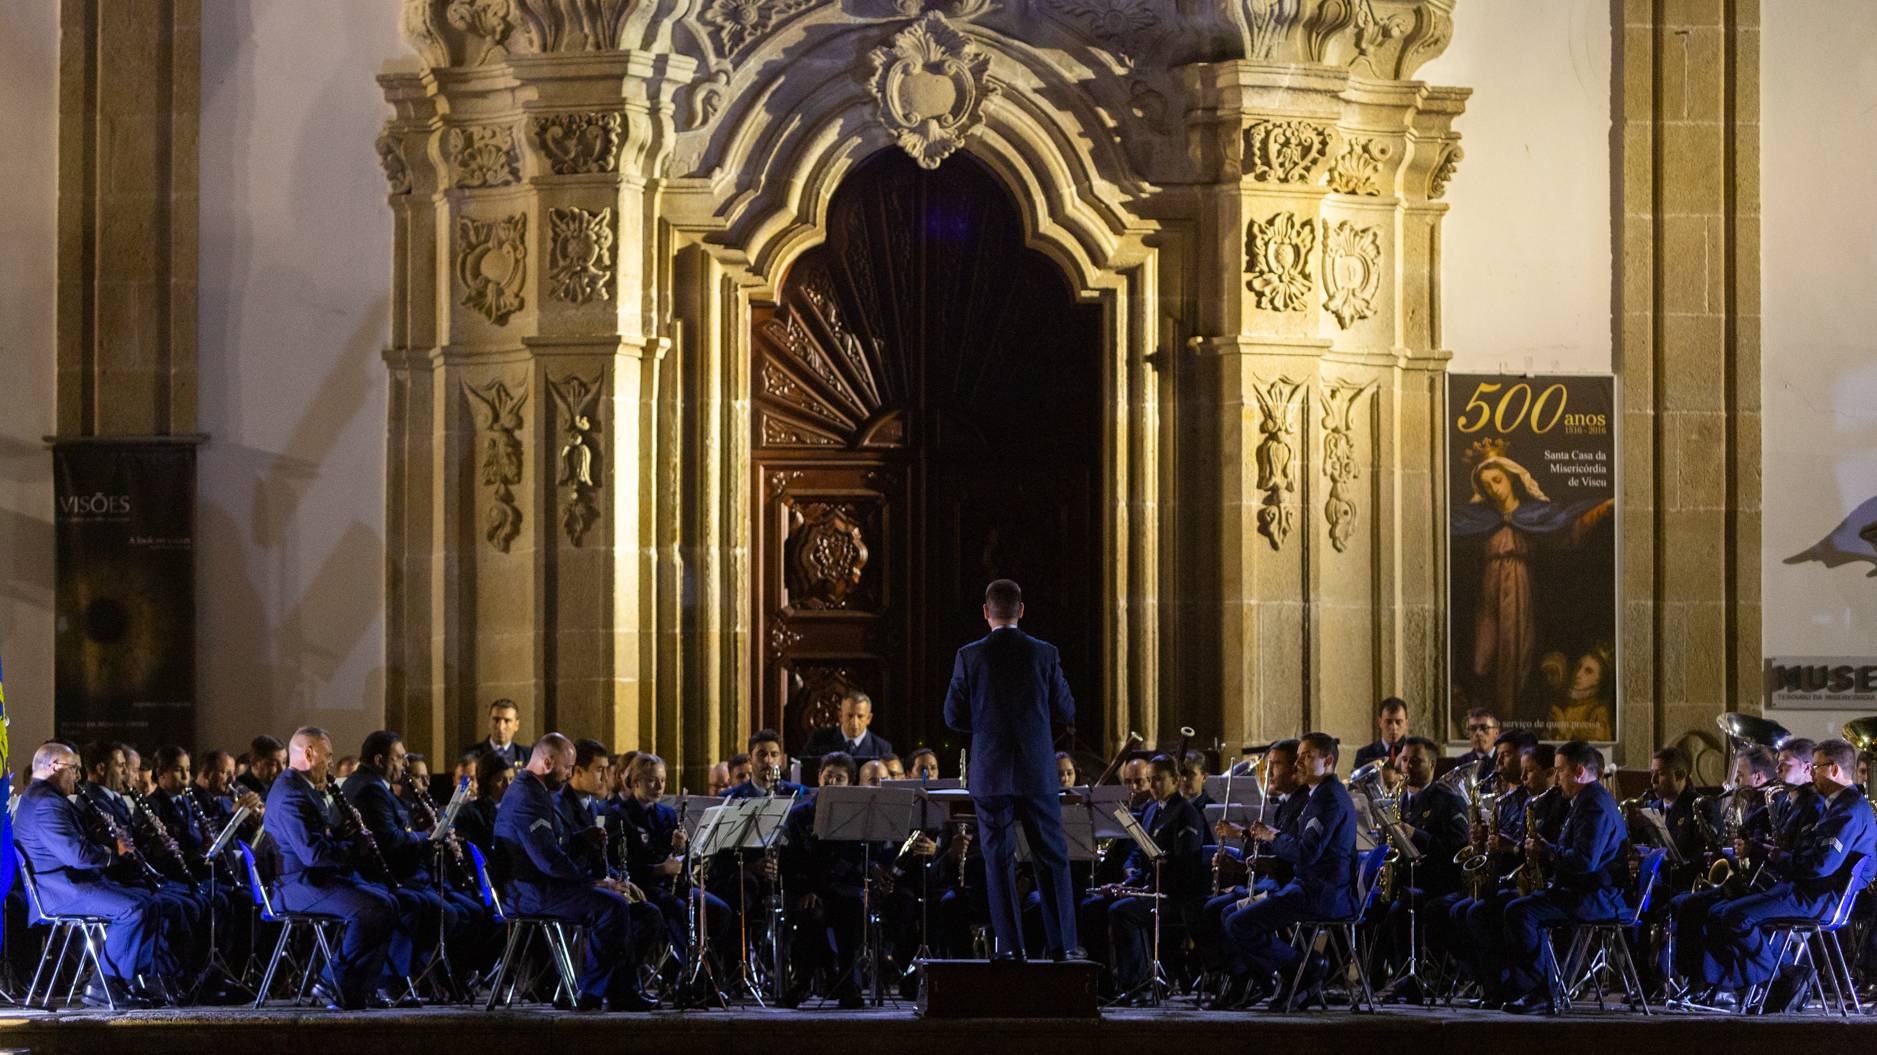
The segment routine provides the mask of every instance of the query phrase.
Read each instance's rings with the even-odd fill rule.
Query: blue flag
[[[12,889],[17,856],[12,847],[11,814],[7,807],[11,801],[11,777],[8,732],[9,719],[6,715],[3,676],[0,676],[0,900]],[[4,912],[0,912],[0,941],[4,938]]]

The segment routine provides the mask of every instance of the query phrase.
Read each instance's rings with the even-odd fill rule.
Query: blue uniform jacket
[[[950,729],[970,736],[969,787],[974,797],[998,796],[1053,797],[1059,785],[1054,762],[1053,726],[1072,726],[1075,714],[1074,702],[1055,647],[1008,626],[958,650],[944,708],[944,720]]]
[[[1141,824],[1166,856],[1161,868],[1162,892],[1174,899],[1190,899],[1202,896],[1210,879],[1203,853],[1204,823],[1198,809],[1176,792],[1164,805],[1152,800],[1141,815]],[[1126,859],[1127,875],[1123,884],[1132,887],[1148,887],[1154,879],[1154,865],[1135,844]]]
[[[14,841],[36,881],[45,908],[50,912],[62,911],[81,894],[82,885],[104,879],[104,871],[115,859],[111,850],[88,839],[78,807],[46,781],[34,779],[22,794],[13,821]]]
[[[618,831],[625,840],[625,857],[629,879],[646,892],[671,893],[674,878],[656,870],[672,856],[673,835],[679,827],[676,809],[657,802],[644,806],[636,798],[627,797],[615,807],[613,813]]]
[[[277,846],[280,854],[280,872],[283,883],[300,883],[320,887],[361,881],[356,871],[355,849],[350,841],[337,837],[332,805],[302,772],[289,769],[274,780],[267,795],[264,827]]]
[[[556,804],[564,834],[564,843],[568,856],[581,865],[589,877],[595,879],[607,878],[609,871],[606,856],[583,832],[596,826],[607,827],[601,803],[597,798],[585,796],[570,785],[565,785],[555,794]]]
[[[1289,886],[1300,888],[1304,896],[1302,906],[1309,915],[1319,918],[1341,918],[1355,913],[1356,822],[1354,809],[1346,787],[1333,773],[1309,791],[1301,811],[1295,817],[1295,831],[1283,830],[1269,844],[1270,853],[1291,866],[1293,877]]]
[[[1818,805],[1818,819],[1796,838],[1784,873],[1798,898],[1810,903],[1834,899],[1844,888],[1856,857],[1877,854],[1877,825],[1870,806],[1858,787],[1852,786],[1841,791],[1826,805],[1822,796],[1810,796]]]
[[[427,882],[432,851],[427,835],[412,830],[410,811],[382,777],[361,766],[345,779],[340,790],[357,811],[388,863],[400,880]]]
[[[1600,781],[1586,785],[1570,802],[1570,808],[1556,842],[1547,844],[1552,856],[1546,865],[1552,880],[1548,890],[1581,919],[1611,918],[1622,915],[1626,901],[1624,889],[1628,884],[1627,827],[1614,797]]]
[[[524,771],[517,775],[498,806],[495,830],[497,850],[519,911],[532,912],[566,888],[592,886],[593,876],[565,850],[566,836],[555,796],[533,772]]]

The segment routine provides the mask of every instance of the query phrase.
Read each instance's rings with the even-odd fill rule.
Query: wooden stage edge
[[[1515,1050],[1521,1055],[1571,1055],[1645,1045],[1665,1050],[1848,1052],[1868,1050],[1877,1042],[1877,1018],[1769,1017],[1760,1019],[1661,1013],[1646,1018],[1629,1012],[1575,1012],[1562,1018],[1518,1017],[1489,1012],[1394,1008],[1376,1016],[1339,1010],[1307,1014],[1203,1013],[1184,1009],[1111,1011],[1094,1020],[922,1018],[910,1009],[674,1012],[643,1014],[589,1014],[526,1010],[487,1012],[437,1007],[423,1010],[343,1013],[281,1010],[148,1011],[118,1014],[84,1011],[0,1015],[0,1050],[78,1055],[216,1055],[263,1051],[270,1055],[406,1055],[453,1050],[606,1055],[633,1052],[788,1055],[799,1052],[820,1055],[853,1044],[886,1042],[895,1055],[922,1052],[967,1055],[1001,1052],[1109,1051],[1114,1044],[1173,1042],[1235,1051],[1269,1044],[1305,1046],[1294,1051],[1367,1053],[1406,1045],[1422,1050]]]

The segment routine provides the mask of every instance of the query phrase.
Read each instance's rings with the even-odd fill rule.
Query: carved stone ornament
[[[534,134],[553,174],[560,175],[613,172],[617,170],[621,130],[624,118],[620,112],[571,112],[536,116],[533,121]]]
[[[1159,20],[1149,0],[1045,0],[1045,6],[1070,22],[1097,44],[1120,56],[1131,65],[1157,35]]]
[[[875,70],[870,86],[878,104],[880,119],[899,144],[923,168],[933,169],[963,145],[964,138],[982,119],[982,106],[998,89],[986,79],[990,57],[934,10],[895,35],[888,46],[874,49],[870,56]]]
[[[1247,58],[1261,61],[1273,59],[1285,36],[1298,19],[1301,8],[1301,0],[1245,0],[1244,16],[1247,33]]]
[[[1330,227],[1326,221],[1323,254],[1323,283],[1326,296],[1324,306],[1337,320],[1344,331],[1358,321],[1372,317],[1375,313],[1375,301],[1382,278],[1380,234],[1378,227],[1360,227],[1343,220]]]
[[[591,212],[576,207],[560,208],[549,209],[550,228],[549,293],[554,299],[576,305],[584,305],[595,299],[609,300],[614,271],[610,207]]]
[[[483,315],[496,325],[505,325],[510,317],[525,305],[523,293],[526,277],[526,213],[518,213],[505,218],[485,221],[466,217],[458,221],[455,273],[465,291],[461,303]]]
[[[700,18],[717,53],[723,59],[732,59],[790,17],[815,5],[818,0],[706,0]]]
[[[469,56],[469,64],[477,65],[497,56],[497,52],[508,39],[516,23],[515,0],[450,0],[445,11],[450,25],[480,41],[479,53]]]
[[[562,524],[572,545],[581,546],[585,535],[601,514],[595,498],[598,488],[596,473],[599,451],[595,435],[598,429],[599,404],[603,389],[603,376],[590,380],[570,373],[558,381],[549,378],[549,386],[563,424],[563,443],[559,451],[559,469],[557,480],[564,504]]]
[[[1381,176],[1385,164],[1394,150],[1388,142],[1370,138],[1351,138],[1329,168],[1327,185],[1332,192],[1351,195],[1381,196],[1382,192]]]
[[[450,161],[456,186],[464,188],[496,187],[518,183],[520,178],[520,154],[513,130],[509,125],[453,126],[445,135],[445,149]]]
[[[1248,173],[1255,181],[1296,184],[1309,182],[1312,172],[1327,154],[1331,137],[1327,127],[1307,122],[1290,120],[1258,120],[1246,128],[1244,156]]]
[[[1354,531],[1357,515],[1353,484],[1360,474],[1360,462],[1357,456],[1354,435],[1354,408],[1371,386],[1340,381],[1327,381],[1322,388],[1321,399],[1323,407],[1323,473],[1330,486],[1324,509],[1330,542],[1336,551],[1343,553]]]
[[[861,526],[861,512],[850,502],[804,502],[791,504],[788,549],[789,606],[799,609],[834,610],[849,609],[870,557]]]
[[[1289,212],[1279,212],[1266,221],[1250,220],[1247,243],[1249,287],[1259,308],[1272,311],[1306,311],[1313,284],[1310,259],[1315,246],[1316,229],[1314,223]]]
[[[495,548],[506,554],[521,528],[523,515],[515,499],[514,488],[523,481],[523,447],[520,437],[523,427],[521,412],[527,397],[524,380],[520,394],[512,394],[503,381],[496,379],[480,387],[464,382],[465,391],[482,410],[483,453],[480,463],[481,484],[491,489],[491,504],[485,517],[484,536]]]
[[[1402,15],[1378,16],[1373,7],[1372,0],[1355,0],[1355,22],[1354,45],[1356,60],[1369,60],[1373,68],[1376,51],[1389,42],[1405,33],[1409,27],[1409,20]]]
[[[1304,388],[1303,382],[1281,377],[1266,383],[1254,385],[1253,391],[1260,410],[1260,441],[1255,453],[1257,472],[1256,487],[1264,493],[1257,515],[1259,532],[1266,536],[1274,550],[1278,550],[1294,526],[1295,509],[1291,501],[1296,489],[1296,467],[1297,411]]]
[[[1457,166],[1464,156],[1464,151],[1459,145],[1453,145],[1443,153],[1430,174],[1428,194],[1429,199],[1438,199],[1443,197],[1449,182],[1457,170]]]
[[[376,149],[390,188],[390,195],[408,195],[412,186],[410,172],[403,158],[401,146],[398,138],[388,124],[376,141]]]
[[[700,128],[713,121],[721,111],[729,96],[730,75],[728,70],[715,70],[709,77],[694,84],[689,91],[688,100],[689,105],[688,126],[691,130]]]

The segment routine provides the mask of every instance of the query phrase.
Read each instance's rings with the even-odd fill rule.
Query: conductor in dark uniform
[[[1017,627],[1024,608],[1018,584],[1001,578],[988,585],[982,612],[991,632],[957,651],[944,711],[947,726],[971,738],[970,790],[980,825],[997,959],[1015,959],[1024,956],[1014,862],[1016,826],[1021,825],[1031,851],[1042,908],[1046,954],[1054,958],[1086,959],[1076,935],[1076,913],[1061,822],[1052,727],[1073,725],[1074,705],[1056,647],[1027,635]]]

